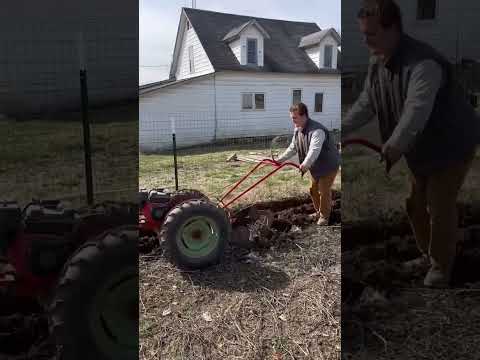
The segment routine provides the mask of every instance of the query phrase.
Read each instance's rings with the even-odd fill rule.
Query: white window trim
[[[303,102],[303,88],[292,88],[291,91],[291,105],[295,104],[294,103],[293,92],[298,90],[302,91],[301,92],[300,102]]]
[[[265,111],[266,109],[266,93],[264,92],[241,92],[240,97],[240,110],[243,112],[248,112]],[[246,94],[250,94],[252,99],[252,109],[244,109],[243,106],[243,95]],[[262,94],[264,97],[264,108],[262,109],[257,109],[255,103],[255,94]]]
[[[258,45],[259,42],[257,38],[247,37],[246,40],[246,64],[249,65],[254,65],[258,66]],[[249,41],[250,40],[255,40],[256,46],[256,63],[249,63],[248,59],[249,49],[248,45]]]

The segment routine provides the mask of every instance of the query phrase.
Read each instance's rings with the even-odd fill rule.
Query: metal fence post
[[[171,116],[170,121],[171,119],[172,139],[173,152],[174,160],[174,168],[175,184],[175,188],[177,192],[179,190],[178,181],[178,173],[177,154],[176,140],[175,123],[175,118]]]
[[[93,195],[93,180],[91,156],[90,127],[88,115],[88,97],[87,76],[86,61],[84,45],[83,33],[79,33],[79,55],[80,75],[81,97],[81,107],[83,127],[84,150],[85,158],[85,167],[86,183],[87,201],[88,205],[92,205],[94,200]]]

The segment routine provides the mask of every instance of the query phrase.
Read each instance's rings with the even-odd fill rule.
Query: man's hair
[[[380,23],[383,28],[391,28],[392,26],[396,26],[400,32],[403,32],[402,14],[400,9],[397,3],[393,0],[362,0],[362,6],[358,14],[357,18],[363,18],[371,16],[378,16]]]
[[[294,112],[298,112],[299,115],[304,115],[308,117],[308,109],[306,105],[304,103],[300,102],[291,106],[289,111],[292,113]]]

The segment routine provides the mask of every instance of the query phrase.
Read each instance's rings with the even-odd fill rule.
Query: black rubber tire
[[[200,191],[191,189],[183,189],[175,192],[171,194],[171,197],[167,205],[167,209],[172,209],[176,206],[186,201],[198,199],[199,200],[208,200],[208,197]]]
[[[124,346],[117,344],[111,352],[104,351],[98,343],[99,339],[92,330],[90,321],[97,309],[94,305],[96,297],[108,283],[120,275],[122,279],[129,279],[132,285],[135,280],[136,291],[132,291],[132,299],[128,296],[129,301],[128,312],[132,322],[132,328],[128,327],[138,338],[138,280],[139,276],[138,263],[138,228],[134,226],[125,226],[104,233],[92,241],[87,242],[78,249],[66,264],[61,275],[49,309],[50,313],[50,329],[58,345],[62,360],[92,359],[105,360],[138,360],[138,346]]]
[[[169,260],[180,268],[195,269],[201,269],[218,264],[222,259],[224,255],[226,245],[230,242],[232,231],[230,222],[224,210],[209,201],[203,200],[189,200],[178,205],[169,211],[161,228],[160,237],[160,242],[166,245],[165,251],[165,255]],[[200,216],[207,217],[214,222],[219,231],[219,243],[208,255],[201,257],[192,257],[185,254],[180,250],[176,241],[177,232],[185,222],[195,216]]]

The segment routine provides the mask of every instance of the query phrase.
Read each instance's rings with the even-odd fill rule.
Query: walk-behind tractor
[[[245,243],[252,240],[252,224],[259,221],[263,222],[263,226],[269,227],[274,219],[273,214],[266,210],[258,210],[254,204],[234,211],[231,205],[277,172],[286,167],[299,169],[298,164],[291,162],[280,163],[274,160],[272,155],[272,159],[263,159],[216,201],[212,201],[204,194],[196,190],[184,190],[173,192],[163,189],[145,190],[140,192],[140,210],[139,214],[140,232],[140,238],[153,238],[159,240],[167,258],[178,266],[193,269],[203,268],[216,264],[221,261],[226,245],[231,241],[237,244]],[[232,195],[254,172],[265,167],[272,167],[272,170],[237,195]],[[360,139],[353,139],[345,142],[342,146],[357,144],[369,147],[376,152],[380,152],[380,147]]]
[[[85,359],[135,359],[138,353],[138,216],[138,205],[107,203],[78,210],[68,209],[59,201],[34,201],[21,209],[16,202],[0,202],[0,268],[4,270],[0,277],[0,302],[4,312],[6,303],[15,304],[25,299],[35,299],[46,308],[50,316],[50,328],[59,347],[61,358],[66,360]],[[9,339],[3,332],[0,343]]]
[[[179,267],[195,269],[203,268],[216,264],[222,259],[226,245],[231,241],[237,243],[248,242],[251,238],[251,233],[248,226],[261,218],[268,223],[273,217],[266,210],[258,211],[253,205],[234,211],[232,205],[260,184],[285,167],[300,168],[297,164],[290,162],[279,163],[271,159],[263,159],[249,172],[238,181],[217,201],[210,200],[207,196],[196,190],[184,190],[173,192],[163,189],[159,189],[140,192],[140,237],[155,237],[162,243],[166,256]],[[232,195],[254,172],[265,167],[272,167],[272,170],[237,195]]]

